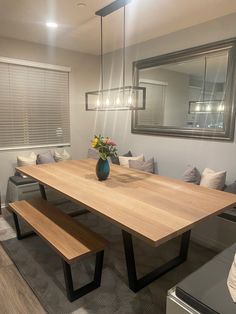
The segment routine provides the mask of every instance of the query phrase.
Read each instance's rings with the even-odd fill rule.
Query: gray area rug
[[[215,255],[215,253],[191,242],[188,262],[181,265],[139,292],[135,294],[128,287],[125,260],[121,233],[120,229],[103,219],[88,213],[75,218],[103,236],[108,239],[110,244],[108,248],[105,252],[104,263],[101,287],[95,290],[82,298],[71,303],[67,300],[64,282],[61,260],[47,244],[37,236],[32,237],[19,241],[15,238],[10,239],[2,242],[4,248],[17,267],[23,277],[37,296],[40,302],[47,312],[51,314],[65,314],[69,313],[88,314],[130,314],[135,313],[140,314],[144,313],[159,314],[165,314],[165,308],[167,291],[186,276]],[[157,249],[152,248],[141,241],[136,239],[134,245],[138,271],[138,275],[141,276],[164,262],[178,254],[179,244],[179,239],[171,241]],[[73,265],[73,276],[75,284],[75,288],[91,281],[94,268],[94,262],[95,258],[92,256]],[[71,211],[70,207],[64,205],[64,210]],[[8,221],[12,224],[11,217]]]

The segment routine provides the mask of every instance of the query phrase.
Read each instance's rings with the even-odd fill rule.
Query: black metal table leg
[[[40,183],[39,182],[39,187],[41,195],[44,200],[47,200],[47,198],[44,185]]]
[[[18,218],[16,214],[17,213],[11,212],[13,213],[13,217],[15,225],[17,237],[18,240],[22,240],[22,239],[32,236],[37,234],[33,231],[29,231],[29,232],[22,233],[20,229]]]
[[[180,257],[182,262],[186,261],[187,260],[189,245],[191,233],[191,229],[190,231],[188,231],[182,234],[180,248],[179,258]]]
[[[103,263],[104,251],[103,251],[96,253],[96,259],[95,266],[94,277],[93,281],[89,283],[84,286],[79,288],[76,290],[74,290],[73,281],[71,270],[71,266],[66,261],[62,260],[66,289],[68,298],[71,302],[81,297],[95,289],[99,287],[101,282],[102,270]]]
[[[129,286],[132,291],[136,292],[140,290],[152,282],[166,273],[170,270],[184,262],[187,258],[189,243],[191,231],[188,231],[183,234],[181,240],[180,252],[178,256],[172,259],[163,265],[160,266],[146,275],[139,279],[137,277],[136,267],[133,246],[132,235],[126,231],[122,230],[123,240],[125,253],[126,261],[128,276]]]

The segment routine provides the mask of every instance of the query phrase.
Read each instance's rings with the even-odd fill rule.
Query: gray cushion
[[[183,175],[183,180],[186,182],[197,184],[199,184],[201,179],[201,175],[198,169],[194,166],[189,165]]]
[[[118,155],[117,157],[115,156],[111,156],[110,158],[112,163],[115,164],[120,165],[119,159]],[[131,151],[126,152],[128,153],[121,155],[124,157],[132,157],[132,155]]]
[[[37,159],[36,163],[38,164],[42,164],[55,163],[54,157],[53,156],[51,152],[50,151],[46,151],[48,152],[41,153],[37,155]]]
[[[34,183],[37,182],[33,179],[28,177],[24,178],[22,176],[16,175],[17,176],[13,176],[8,179],[16,185],[16,186],[28,184]]]
[[[131,160],[129,160],[129,167],[132,168],[143,171],[151,173],[154,173],[154,158],[152,158],[147,161]]]
[[[236,180],[235,182],[227,186],[224,190],[226,192],[232,193],[236,194]]]
[[[98,160],[99,158],[99,154],[97,150],[93,148],[90,148],[88,149],[87,158],[95,159]]]

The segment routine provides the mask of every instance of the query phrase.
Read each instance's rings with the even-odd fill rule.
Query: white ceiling
[[[94,15],[95,11],[112,2],[112,0],[0,0],[0,36],[13,38],[50,45],[63,48],[95,54],[99,54],[100,50],[100,18]],[[236,0],[132,0],[131,4],[127,5],[127,43],[128,45],[137,43],[211,20],[215,18],[236,12]],[[122,11],[120,10],[104,18],[104,43],[106,51],[111,51],[122,46],[121,36],[122,32]],[[56,21],[60,26],[56,29],[49,29],[45,27],[45,21]],[[81,2],[85,3],[86,7],[81,7],[76,4]]]

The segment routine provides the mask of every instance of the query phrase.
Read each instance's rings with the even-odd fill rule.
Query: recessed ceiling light
[[[46,25],[47,27],[52,28],[57,28],[58,26],[58,24],[54,22],[47,22]]]

